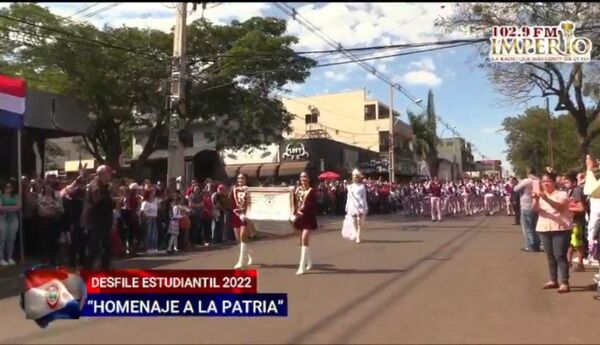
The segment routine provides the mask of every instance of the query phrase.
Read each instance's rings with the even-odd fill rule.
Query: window
[[[388,119],[389,117],[389,112],[390,114],[389,108],[385,106],[380,104],[379,107],[379,114],[378,118],[381,119]]]
[[[451,141],[447,141],[449,142],[446,142],[446,146],[453,146],[454,144],[455,143]]]
[[[379,151],[382,152],[389,151],[390,140],[390,133],[387,131],[380,131],[379,134]]]
[[[305,117],[305,123],[308,124],[318,123],[318,114],[306,114]]]
[[[376,118],[376,106],[373,104],[369,105],[365,105],[364,110],[364,119],[367,120],[375,120]]]

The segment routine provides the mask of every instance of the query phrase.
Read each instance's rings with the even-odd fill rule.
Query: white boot
[[[247,265],[249,266],[253,264],[253,260],[252,255],[251,257],[252,252],[251,248],[247,247]]]
[[[306,271],[310,271],[311,270],[313,265],[310,253],[310,247],[306,246]]]
[[[240,269],[246,266],[244,262],[246,258],[247,254],[247,244],[243,242],[241,242],[240,245],[240,252],[238,261],[234,267],[234,269]]]
[[[301,255],[300,260],[299,267],[296,273],[296,275],[303,275],[305,272],[306,258],[306,254],[307,250],[305,250],[309,247],[303,246],[301,248]]]

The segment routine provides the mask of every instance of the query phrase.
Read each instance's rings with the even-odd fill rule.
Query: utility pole
[[[553,169],[554,167],[553,146],[552,140],[551,119],[551,115],[549,105],[549,100],[547,96],[546,98],[546,107],[548,120],[547,131],[548,141],[548,145],[550,157],[550,165]]]
[[[181,176],[182,178],[182,184],[186,182],[185,169],[185,149],[179,137],[179,133],[184,127],[187,111],[185,104],[185,86],[187,63],[187,27],[186,23],[187,9],[187,2],[176,4],[176,24],[174,32],[174,44],[172,65],[171,88],[171,117],[169,123],[169,136],[168,159],[167,180],[169,184],[171,180]]]
[[[395,182],[395,158],[394,127],[394,112],[393,107],[394,100],[393,95],[394,86],[390,84],[390,94],[389,117],[389,129],[390,133],[389,146],[389,182],[391,183]]]

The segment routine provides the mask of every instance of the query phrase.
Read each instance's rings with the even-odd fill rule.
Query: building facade
[[[365,90],[362,90],[283,100],[287,110],[294,115],[292,126],[293,130],[287,134],[288,138],[298,139],[317,138],[329,139],[367,150],[377,152],[379,156],[369,169],[374,170],[385,176],[389,163],[390,127],[390,111],[389,106],[380,101],[367,98]],[[415,176],[417,169],[414,155],[411,149],[412,131],[408,124],[398,119],[400,114],[394,110],[395,121],[393,127],[394,137],[395,171],[398,176]]]
[[[464,138],[457,137],[455,138],[440,138],[437,143],[438,160],[439,158],[442,164],[440,165],[439,178],[454,179],[464,177],[465,173],[471,171],[475,170],[475,164],[470,143],[467,143]]]
[[[363,163],[377,158],[378,153],[349,145],[329,139],[319,138],[310,139],[288,139],[279,144],[275,144],[249,150],[221,150],[221,157],[225,163],[225,169],[229,178],[233,179],[238,173],[245,173],[251,181],[259,181],[288,182],[292,180],[297,180],[299,174],[303,171],[308,171],[315,179],[321,172],[332,171],[337,173],[344,178],[348,177],[353,169],[359,167]]]

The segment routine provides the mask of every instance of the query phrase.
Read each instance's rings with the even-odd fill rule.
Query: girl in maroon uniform
[[[309,251],[309,240],[311,231],[317,230],[317,212],[316,193],[315,189],[310,186],[310,178],[306,172],[300,173],[300,186],[295,189],[294,196],[294,214],[291,219],[294,229],[301,233],[300,239],[301,253],[299,268],[296,274],[301,275],[312,268],[312,263]]]
[[[240,174],[237,178],[238,185],[232,191],[233,204],[232,227],[234,228],[236,237],[240,242],[240,253],[238,261],[234,268],[239,269],[252,264],[252,258],[250,254],[249,244],[250,230],[249,226],[251,221],[247,219],[245,214],[249,204],[249,196],[247,192],[246,177],[244,174]]]

